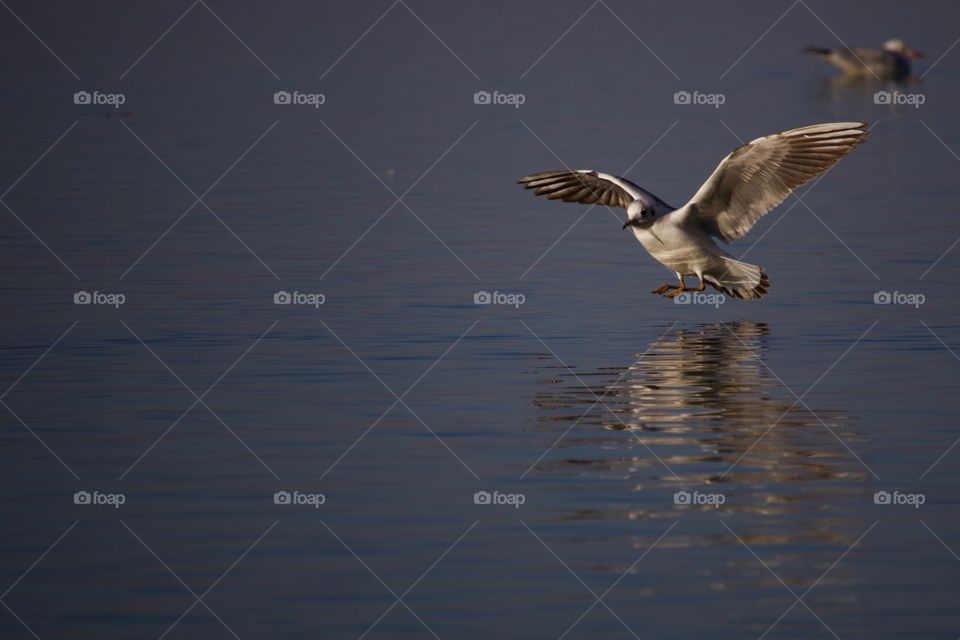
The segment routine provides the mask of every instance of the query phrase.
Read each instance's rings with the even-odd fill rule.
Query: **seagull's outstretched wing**
[[[710,234],[729,242],[745,235],[761,217],[778,205],[797,187],[809,181],[833,165],[865,139],[867,124],[855,122],[842,122],[808,126],[756,139],[736,149],[724,159],[687,205],[687,221],[704,227]]]
[[[647,201],[651,207],[660,200],[624,178],[590,170],[564,170],[538,173],[521,178],[518,183],[523,184],[526,189],[535,189],[535,195],[545,195],[550,199],[560,199],[564,201],[588,204],[600,204],[625,208],[633,201],[639,199]]]

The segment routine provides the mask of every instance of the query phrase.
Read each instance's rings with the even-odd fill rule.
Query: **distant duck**
[[[844,72],[847,76],[874,77],[880,80],[904,80],[911,74],[911,59],[924,57],[924,53],[909,47],[900,39],[894,38],[884,43],[882,49],[860,47],[851,49],[845,48],[834,49],[809,46],[804,50],[829,62]]]

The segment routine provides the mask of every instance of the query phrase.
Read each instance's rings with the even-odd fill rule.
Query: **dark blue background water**
[[[406,1],[397,3],[10,3],[0,14],[4,66],[0,156],[2,331],[0,636],[7,638],[691,638],[952,638],[960,634],[957,416],[960,332],[957,321],[960,153],[958,11],[950,2],[496,2],[472,4]],[[648,293],[673,278],[620,229],[623,212],[536,200],[513,183],[521,175],[570,165],[622,173],[673,204],[683,204],[740,139],[833,119],[871,122],[871,139],[809,190],[803,188],[731,249],[766,267],[773,290],[760,304],[677,305]],[[832,67],[799,53],[803,45],[877,45],[895,35],[928,53],[904,93],[925,96],[921,107],[875,105],[873,92],[896,87],[836,83]],[[678,490],[723,495],[721,508],[675,505]],[[724,94],[722,107],[675,105],[676,91]],[[124,94],[122,107],[73,104],[80,90]],[[77,291],[124,294],[121,307],[72,304]],[[323,306],[274,305],[276,291],[324,294]],[[524,295],[522,307],[473,304],[480,290]],[[473,104],[476,91],[524,94],[523,106]],[[324,494],[323,506],[273,504],[276,491]],[[521,507],[474,504],[477,491],[523,494]],[[276,105],[273,93],[323,93],[323,106]],[[876,491],[923,495],[922,507],[874,504]],[[123,506],[73,504],[77,491],[124,495]],[[879,291],[925,295],[923,306],[873,304]]]

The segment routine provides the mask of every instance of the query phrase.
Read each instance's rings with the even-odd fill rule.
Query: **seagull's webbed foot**
[[[651,293],[656,294],[664,294],[671,289],[673,285],[668,284],[664,284],[659,287],[651,291]]]
[[[664,296],[668,298],[672,299],[689,289],[682,285],[675,288],[665,293]]]

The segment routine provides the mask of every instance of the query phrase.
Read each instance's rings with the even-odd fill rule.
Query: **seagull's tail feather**
[[[832,54],[832,50],[828,48],[819,47],[815,46],[808,46],[803,50],[807,53],[815,55],[824,58],[828,58]]]
[[[723,258],[725,270],[718,274],[704,274],[703,278],[705,282],[728,296],[741,299],[760,299],[768,292],[770,285],[769,279],[762,267],[725,257]]]

